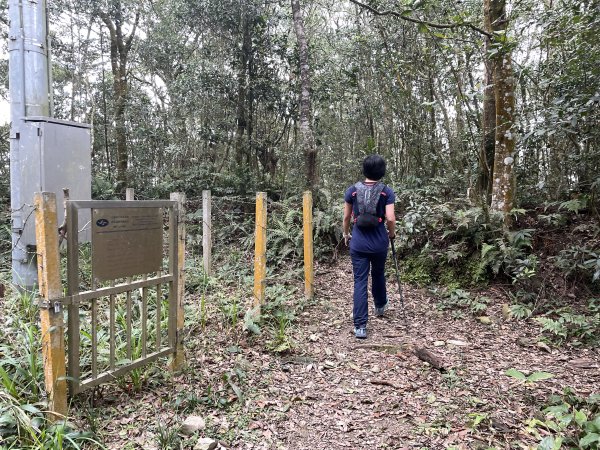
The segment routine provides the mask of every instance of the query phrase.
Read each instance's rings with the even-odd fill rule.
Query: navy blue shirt
[[[376,228],[364,230],[358,227],[353,227],[352,234],[352,238],[350,241],[350,250],[368,253],[381,253],[386,252],[389,244],[389,237],[385,225],[385,218]],[[377,205],[376,212],[377,217],[385,217],[385,207],[390,204],[394,204],[395,200],[395,194],[393,190],[386,185],[382,191]],[[344,198],[345,202],[353,206],[352,224],[359,213],[358,208],[358,203],[356,199],[357,188],[353,185],[346,190]],[[365,183],[368,185],[372,183]]]

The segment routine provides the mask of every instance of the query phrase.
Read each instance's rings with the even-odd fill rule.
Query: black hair
[[[365,158],[363,162],[363,173],[365,177],[376,181],[381,179],[385,175],[386,169],[386,162],[381,156],[377,155],[370,155]]]

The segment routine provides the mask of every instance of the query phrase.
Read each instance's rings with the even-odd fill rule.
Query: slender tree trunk
[[[299,113],[299,126],[301,146],[304,154],[306,169],[306,184],[313,191],[318,184],[317,161],[317,151],[314,136],[312,122],[311,89],[311,85],[308,42],[305,32],[304,22],[301,14],[299,0],[291,0],[295,33],[298,41],[301,85],[300,90]]]
[[[102,11],[96,12],[109,30],[110,40],[111,67],[113,78],[114,111],[116,147],[116,190],[123,193],[128,185],[127,173],[128,163],[127,135],[125,121],[125,114],[127,105],[128,85],[128,76],[127,71],[128,57],[136,31],[139,18],[139,12],[136,16],[130,36],[124,36],[122,27],[123,23],[122,8],[120,0],[115,3],[115,17],[111,17],[108,13]]]
[[[501,46],[493,57],[494,73],[494,87],[496,106],[496,116],[495,151],[491,206],[493,210],[503,212],[505,227],[511,227],[511,212],[513,208],[516,187],[514,169],[516,157],[515,148],[516,132],[514,128],[515,104],[515,78],[513,74],[510,50]],[[504,37],[507,27],[507,22],[505,6],[505,0],[491,0],[490,16],[492,28],[496,36]]]
[[[481,198],[488,206],[491,202],[492,183],[494,175],[495,142],[496,124],[496,101],[494,89],[494,61],[488,56],[492,45],[492,41],[490,37],[485,36],[485,50],[486,56],[484,60],[484,89],[483,93],[482,140],[479,159],[478,193]],[[495,0],[484,0],[484,14],[485,30],[491,33],[493,29],[492,25],[493,17],[492,4]]]
[[[241,19],[242,41],[242,45],[239,54],[238,89],[236,118],[237,126],[235,142],[235,152],[237,168],[240,173],[246,173],[249,169],[249,159],[247,146],[245,145],[244,136],[248,128],[247,117],[247,110],[246,106],[248,94],[248,74],[250,54],[252,50],[252,46],[247,8],[244,3],[242,7]]]

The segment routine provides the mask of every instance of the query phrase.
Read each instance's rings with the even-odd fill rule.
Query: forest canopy
[[[284,197],[308,185],[338,192],[358,175],[357,160],[374,151],[388,158],[388,179],[411,186],[425,186],[433,180],[445,180],[449,196],[462,195],[492,203],[494,174],[494,156],[511,165],[504,188],[514,190],[514,208],[521,204],[569,198],[598,190],[600,90],[599,48],[600,8],[596,1],[460,1],[348,1],[302,2],[294,16],[294,2],[243,0],[193,2],[184,0],[129,1],[62,0],[48,2],[51,23],[55,116],[93,124],[93,188],[98,196],[120,194],[127,185],[150,197],[164,196],[175,189],[197,194],[203,188],[236,192],[251,191],[261,186]],[[7,176],[8,142],[3,140],[1,169]],[[294,19],[299,17],[306,46],[302,51]],[[495,99],[507,97],[513,103],[495,110]],[[6,60],[2,66],[3,93],[6,98]],[[302,92],[310,102],[302,118]],[[3,8],[3,34],[7,36],[6,12]],[[1,177],[6,198],[8,176]]]

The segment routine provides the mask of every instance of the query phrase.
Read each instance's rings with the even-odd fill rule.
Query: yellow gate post
[[[308,300],[312,300],[314,297],[314,274],[313,251],[313,210],[312,193],[309,191],[305,191],[303,195],[303,220],[304,242],[304,262],[305,284],[305,296]]]
[[[45,384],[48,397],[48,419],[53,421],[65,418],[68,413],[65,356],[64,321],[62,307],[60,303],[53,304],[54,300],[63,297],[63,291],[60,276],[60,261],[58,243],[56,194],[48,192],[34,194],[39,290],[46,304],[40,309],[43,359],[44,364]]]
[[[170,200],[178,202],[178,209],[177,222],[178,234],[177,253],[175,257],[179,259],[177,265],[179,272],[173,276],[178,276],[177,290],[176,295],[177,299],[176,338],[176,349],[169,364],[170,370],[174,371],[180,369],[185,363],[185,354],[183,341],[184,319],[185,272],[184,270],[185,264],[185,244],[186,240],[185,217],[185,194],[181,193],[171,193]]]
[[[254,280],[254,299],[253,306],[258,313],[262,304],[264,304],[265,298],[266,272],[266,237],[267,215],[267,196],[265,192],[258,192],[256,195],[256,211],[255,234]]]

